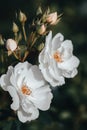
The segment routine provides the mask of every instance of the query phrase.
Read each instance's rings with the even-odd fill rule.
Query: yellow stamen
[[[57,62],[62,62],[62,60],[61,56],[59,52],[55,52],[53,55],[53,57],[56,61]]]
[[[32,93],[30,89],[25,85],[23,85],[21,89],[22,93],[25,95],[30,95]]]

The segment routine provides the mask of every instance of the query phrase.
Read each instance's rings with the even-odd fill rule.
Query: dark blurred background
[[[44,9],[48,7],[48,5],[51,9],[53,11],[51,12],[56,11],[60,14],[60,13],[64,13],[63,14],[62,18],[59,24],[55,27],[53,29],[54,34],[61,32],[65,37],[65,39],[71,39],[73,43],[74,47],[74,53],[80,60],[80,65],[78,69],[78,74],[75,78],[71,79],[66,79],[66,84],[53,90],[54,96],[53,101],[49,110],[45,112],[40,111],[40,115],[38,119],[29,123],[25,123],[25,124],[21,123],[17,118],[15,119],[13,115],[11,108],[10,110],[10,105],[11,101],[9,101],[9,97],[8,93],[5,92],[0,89],[0,130],[87,130],[87,0],[1,0],[0,3],[0,33],[3,37],[8,38],[12,36],[12,24],[14,20],[15,22],[15,13],[21,10],[27,14],[29,23],[35,15],[37,9],[40,4]],[[0,50],[0,74],[4,73],[6,70],[10,62],[7,58],[5,59],[7,64],[3,64],[2,61],[2,50]]]

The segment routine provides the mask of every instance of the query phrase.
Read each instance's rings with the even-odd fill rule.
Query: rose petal
[[[19,107],[19,98],[15,89],[16,88],[11,87],[13,86],[8,86],[7,88],[7,92],[8,91],[12,98],[13,102],[11,105],[11,107],[13,110],[17,110]]]
[[[8,69],[7,74],[3,74],[0,79],[0,84],[2,88],[6,91],[7,91],[7,86],[11,85],[10,84],[10,80],[9,77],[10,77],[13,71],[13,67],[11,66],[9,66]]]
[[[46,81],[45,81],[41,72],[38,67],[39,66],[33,65],[35,66],[32,66],[29,70],[26,75],[26,78],[24,80],[25,83],[33,89],[39,88],[40,87],[44,85]]]
[[[19,109],[17,113],[19,120],[24,123],[27,121],[29,121],[37,119],[39,115],[39,113],[38,109],[34,108],[36,107],[31,107],[31,109],[30,113],[27,113],[22,110],[22,108]]]
[[[46,37],[45,47],[45,51],[50,53],[51,47],[52,35],[52,31],[50,31],[48,35]]]
[[[53,97],[52,93],[51,92],[51,88],[50,90],[49,85],[46,85],[38,89],[35,89],[37,90],[33,92],[32,96],[30,96],[30,101],[32,101],[37,108],[40,108],[38,109],[45,111],[43,110],[48,110],[50,106],[51,101]]]
[[[67,78],[72,78],[76,76],[78,72],[77,69],[75,69],[71,71],[63,71],[63,76]]]
[[[54,51],[61,46],[61,44],[64,38],[62,34],[60,33],[56,34],[53,38],[52,43],[49,44],[52,44],[52,51]]]
[[[63,70],[71,71],[75,68],[77,68],[80,62],[78,58],[76,56],[72,56],[70,59],[65,61],[66,62],[61,62],[59,65],[58,63],[58,67]]]
[[[70,40],[66,40],[62,43],[61,48],[63,48],[62,55],[62,60],[64,61],[69,59],[73,54],[72,55],[73,49],[72,41]]]

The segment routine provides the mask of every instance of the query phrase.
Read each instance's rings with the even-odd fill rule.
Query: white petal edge
[[[37,108],[32,108],[30,112],[31,113],[27,113],[22,110],[22,108],[20,108],[17,113],[19,120],[24,123],[28,121],[34,120],[38,118],[39,114],[39,112]]]
[[[13,71],[13,67],[11,66],[9,66],[8,69],[7,73],[2,75],[0,79],[0,85],[4,91],[7,91],[7,86],[11,85],[10,84],[10,82],[9,78],[11,75]]]
[[[60,33],[56,34],[53,38],[52,41],[51,45],[52,43],[52,51],[54,51],[60,47],[62,42],[63,42],[64,38],[62,34]]]
[[[77,74],[78,73],[77,69],[75,69],[72,71],[67,72],[69,71],[63,71],[63,76],[67,78],[74,78]]]
[[[0,79],[0,84],[1,88],[5,91],[7,91],[7,87],[5,81],[4,80],[6,76],[6,74],[3,74]]]
[[[69,60],[67,60],[64,62],[58,64],[58,67],[62,70],[71,71],[76,68],[77,68],[80,62],[78,58],[76,56],[72,56]]]
[[[47,36],[46,36],[45,49],[46,52],[50,52],[51,48],[52,36],[52,32],[51,30]]]
[[[73,45],[71,40],[67,40],[63,41],[63,42],[61,46],[66,49],[69,49],[73,51]]]
[[[7,92],[8,91],[12,98],[13,102],[11,105],[11,107],[13,110],[17,110],[19,107],[19,98],[15,89],[15,88],[12,87],[14,86],[8,86],[7,88]]]

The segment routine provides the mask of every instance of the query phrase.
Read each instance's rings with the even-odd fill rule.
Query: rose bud
[[[37,28],[37,30],[38,34],[43,35],[44,34],[46,30],[46,26],[43,24]]]
[[[17,46],[17,45],[16,41],[12,39],[8,39],[6,42],[6,46],[7,50],[12,52],[16,50]]]
[[[57,23],[57,19],[58,15],[57,17],[57,12],[56,12],[49,14],[46,19],[46,22],[50,23],[51,25],[55,25]]]
[[[26,15],[22,12],[20,10],[19,17],[19,21],[23,23],[25,23],[25,22],[27,19]]]
[[[14,33],[16,33],[20,30],[19,29],[16,23],[14,21],[13,24],[13,28],[12,29]]]

